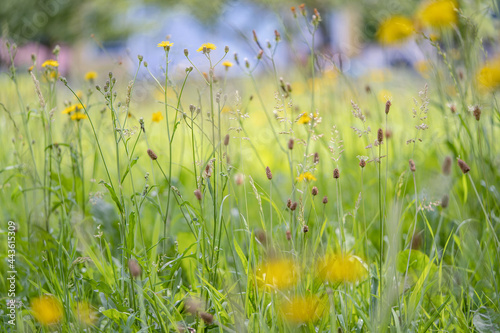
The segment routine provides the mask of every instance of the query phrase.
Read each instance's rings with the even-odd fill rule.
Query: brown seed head
[[[318,194],[318,188],[315,186],[314,186],[311,191],[311,193],[314,197],[315,196]]]
[[[416,170],[416,167],[414,162],[411,158],[409,161],[410,170],[413,172],[417,171]]]
[[[268,165],[266,168],[266,175],[269,180],[272,180],[272,173]]]
[[[314,154],[314,164],[318,164],[320,159],[319,158],[319,154],[320,153],[316,152]]]
[[[196,189],[194,192],[194,194],[197,199],[197,200],[201,200],[202,198],[202,194],[200,190],[201,189]]]
[[[287,206],[290,210],[292,203],[291,199],[288,199],[287,202]]]
[[[150,148],[149,150],[148,148],[147,153],[152,160],[157,160],[157,156]]]
[[[224,144],[226,147],[229,143],[230,138],[229,134],[226,134],[225,138],[224,139]]]
[[[473,114],[477,121],[481,120],[480,119],[481,113],[481,109],[477,105],[474,107]]]
[[[258,241],[263,245],[266,245],[267,243],[267,238],[266,234],[264,230],[263,230],[260,229],[255,231],[255,236]]]
[[[371,93],[371,89],[370,85],[366,85],[365,87],[365,91],[367,94]]]
[[[377,132],[377,139],[379,143],[382,143],[383,141],[383,131],[380,127]]]
[[[446,157],[443,163],[442,170],[443,174],[447,176],[450,175],[451,171],[452,159],[450,156],[446,156]]]
[[[298,203],[297,202],[293,202],[291,205],[290,209],[291,211],[295,211],[297,207]]]
[[[236,174],[234,178],[235,180],[236,185],[242,185],[244,181],[244,175],[240,173],[239,173],[237,174]]]
[[[470,171],[470,167],[468,166],[466,162],[458,158],[457,163],[459,167],[463,173],[464,174],[468,173]]]
[[[359,163],[359,165],[362,169],[363,168],[366,166],[366,161],[363,159],[361,159]]]
[[[280,34],[277,30],[273,31],[275,32],[275,41],[278,42],[282,39],[281,38]]]
[[[294,145],[294,140],[292,139],[290,139],[288,143],[288,147],[291,151],[293,149]]]
[[[392,104],[390,100],[387,100],[385,107],[385,113],[388,114],[390,110],[390,108]]]
[[[338,179],[340,177],[340,173],[338,168],[335,168],[333,172],[333,178]]]
[[[326,196],[325,195],[322,201],[323,204],[327,204],[328,202],[328,197]]]
[[[290,230],[287,230],[286,233],[286,238],[289,242],[291,239],[291,234]]]
[[[303,228],[303,232],[306,233],[309,231],[309,227],[306,225],[304,225]]]
[[[200,312],[200,317],[205,323],[210,325],[211,324],[213,323],[213,315],[210,314],[206,312]]]
[[[140,276],[142,271],[136,260],[130,259],[128,262],[128,266],[130,273],[133,278],[136,278]]]
[[[441,207],[444,209],[448,207],[449,201],[449,197],[446,193],[442,198],[441,203]]]

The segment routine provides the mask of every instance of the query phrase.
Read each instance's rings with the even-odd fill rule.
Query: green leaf
[[[118,324],[119,324],[123,321],[125,323],[130,314],[126,312],[120,312],[116,309],[112,308],[102,311],[102,313],[103,315],[111,319]]]
[[[483,333],[500,332],[500,314],[489,308],[483,306],[477,310],[473,318],[473,323],[475,328],[478,332]]]
[[[110,184],[105,182],[106,181],[102,181],[98,184],[103,184],[108,190],[110,194],[112,199],[116,204],[121,213],[123,213],[123,209],[117,196],[114,189],[113,188]]]

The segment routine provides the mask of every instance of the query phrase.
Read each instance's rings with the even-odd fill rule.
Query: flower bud
[[[154,150],[149,149],[148,148],[147,153],[152,160],[157,160],[157,155],[152,151]]]

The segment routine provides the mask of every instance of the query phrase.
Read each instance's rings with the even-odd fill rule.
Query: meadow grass
[[[268,46],[253,33],[256,54],[247,60],[219,45],[205,44],[197,50],[206,57],[196,64],[186,50],[187,69],[172,68],[170,50],[176,45],[164,40],[153,56],[165,59],[161,76],[153,73],[142,55],[134,61],[134,75],[116,65],[110,73],[69,79],[59,76],[57,62],[40,64],[35,58],[28,72],[12,66],[0,78],[1,123],[0,178],[2,210],[2,244],[9,237],[7,221],[16,222],[16,313],[13,326],[7,310],[2,309],[2,330],[25,332],[161,332],[216,331],[380,332],[469,331],[492,332],[500,329],[499,289],[500,155],[495,143],[499,132],[500,112],[495,91],[482,89],[477,81],[485,53],[466,16],[460,16],[460,30],[442,30],[441,41],[431,40],[425,34],[414,38],[433,47],[436,57],[430,57],[425,70],[387,69],[352,78],[315,48],[315,33],[322,19],[317,11],[311,17],[303,6],[293,10],[299,35],[286,38],[306,43],[310,50],[307,66],[283,70],[275,56],[277,47],[287,47],[276,30]],[[10,272],[8,246],[2,248],[1,272]],[[5,278],[0,283],[2,294],[10,288]],[[13,60],[17,46],[9,44]],[[237,69],[243,77],[228,76]]]

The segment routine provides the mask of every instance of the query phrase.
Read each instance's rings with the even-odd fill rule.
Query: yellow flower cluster
[[[297,324],[317,321],[325,312],[326,306],[326,302],[318,297],[316,296],[297,296],[287,301],[281,305],[281,314],[283,318],[290,322]]]
[[[319,276],[322,280],[337,283],[353,283],[359,281],[366,276],[367,270],[364,264],[360,258],[356,256],[346,254],[342,255],[335,255],[331,254],[318,261],[317,266]]]
[[[168,48],[174,45],[172,42],[168,41],[163,41],[159,43],[158,42],[157,47],[159,47]]]
[[[480,88],[489,91],[494,90],[500,88],[500,57],[489,61],[479,70],[477,76],[477,80],[479,84]]]
[[[85,74],[84,79],[87,81],[92,81],[96,79],[98,75],[97,76],[97,72],[93,71],[90,71]]]
[[[161,111],[159,111],[152,114],[152,121],[155,122],[159,122],[164,119],[164,118]]]
[[[307,172],[302,173],[297,177],[297,181],[301,182],[302,181],[306,180],[307,181],[316,181],[317,179],[311,172],[307,171]]]
[[[400,15],[396,15],[389,18],[382,22],[377,32],[377,37],[380,43],[387,45],[396,44],[404,41],[414,33],[413,22],[408,18]]]
[[[424,26],[428,26],[436,28],[443,28],[455,25],[458,23],[458,14],[456,10],[458,8],[458,4],[453,0],[436,0],[432,1],[428,1],[423,4],[417,16],[419,20]]]
[[[35,319],[43,325],[51,325],[56,324],[62,320],[63,314],[63,309],[61,304],[59,300],[54,296],[46,295],[33,299],[31,303],[31,310],[33,315]]]
[[[49,67],[56,68],[60,65],[59,64],[57,60],[49,59],[42,63],[42,67],[44,68]]]
[[[197,52],[199,52],[203,51],[204,48],[206,48],[206,50],[216,50],[216,46],[214,44],[210,43],[205,43],[201,45],[197,50]]]
[[[256,277],[259,284],[263,286],[270,286],[279,289],[284,289],[288,288],[292,286],[296,283],[297,279],[297,268],[295,264],[292,260],[288,259],[274,259],[262,264],[258,267]]]

